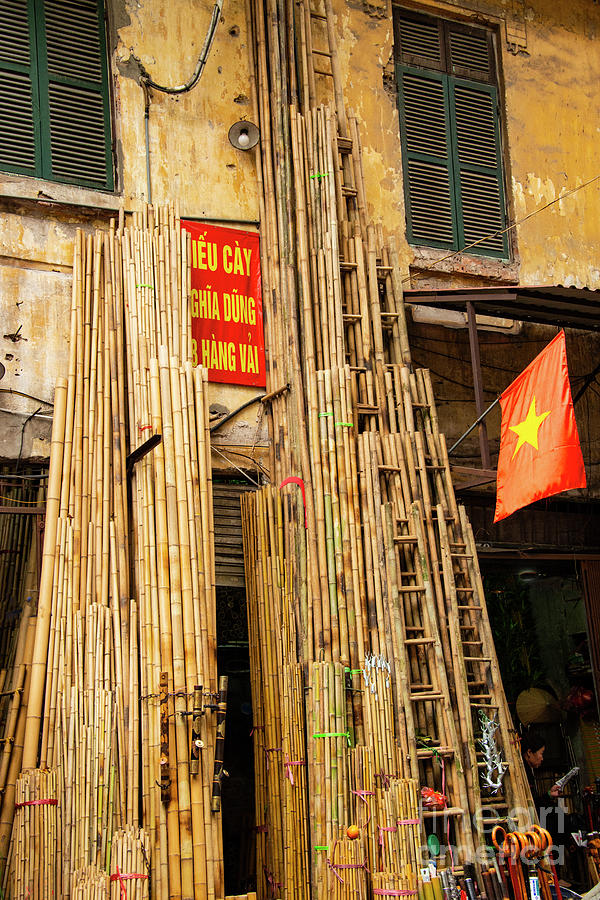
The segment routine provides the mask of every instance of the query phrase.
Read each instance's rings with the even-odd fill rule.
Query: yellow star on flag
[[[518,436],[518,441],[512,456],[513,460],[523,443],[528,443],[537,450],[538,448],[538,432],[542,423],[550,413],[550,410],[537,415],[535,406],[536,402],[534,395],[526,417],[520,424],[509,426],[509,429],[515,432]]]

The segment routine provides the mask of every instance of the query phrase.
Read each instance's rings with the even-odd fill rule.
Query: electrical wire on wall
[[[141,80],[145,101],[145,121],[144,125],[145,135],[146,168],[147,186],[147,202],[152,203],[150,164],[149,127],[150,91],[155,90],[170,95],[179,95],[189,92],[198,82],[201,77],[208,58],[222,12],[223,0],[215,0],[206,36],[194,71],[190,79],[183,84],[173,87],[162,85],[154,81],[148,73],[143,74]]]

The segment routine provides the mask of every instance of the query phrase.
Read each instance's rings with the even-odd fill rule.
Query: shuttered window
[[[396,10],[394,20],[402,152],[404,168],[408,239],[411,243],[459,251],[478,241],[468,252],[492,257],[509,258],[506,234],[494,234],[505,228],[505,208],[497,83],[492,32],[486,29]]]
[[[0,170],[107,190],[113,190],[113,176],[104,11],[102,0],[0,0]]]

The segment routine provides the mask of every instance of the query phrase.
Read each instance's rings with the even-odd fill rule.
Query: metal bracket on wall
[[[192,735],[190,759],[190,774],[197,774],[199,771],[199,767],[200,751],[204,745],[200,736],[201,718],[205,711],[203,706],[202,685],[196,685],[194,689],[193,696],[192,729]]]
[[[160,777],[161,799],[162,803],[168,803],[170,799],[170,787],[171,781],[169,775],[169,727],[168,704],[168,672],[161,672],[159,685],[160,707]]]

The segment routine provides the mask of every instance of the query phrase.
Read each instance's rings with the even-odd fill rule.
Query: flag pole
[[[462,442],[483,420],[499,402],[500,398],[498,396],[494,402],[488,407],[448,450],[448,455],[450,455]]]

